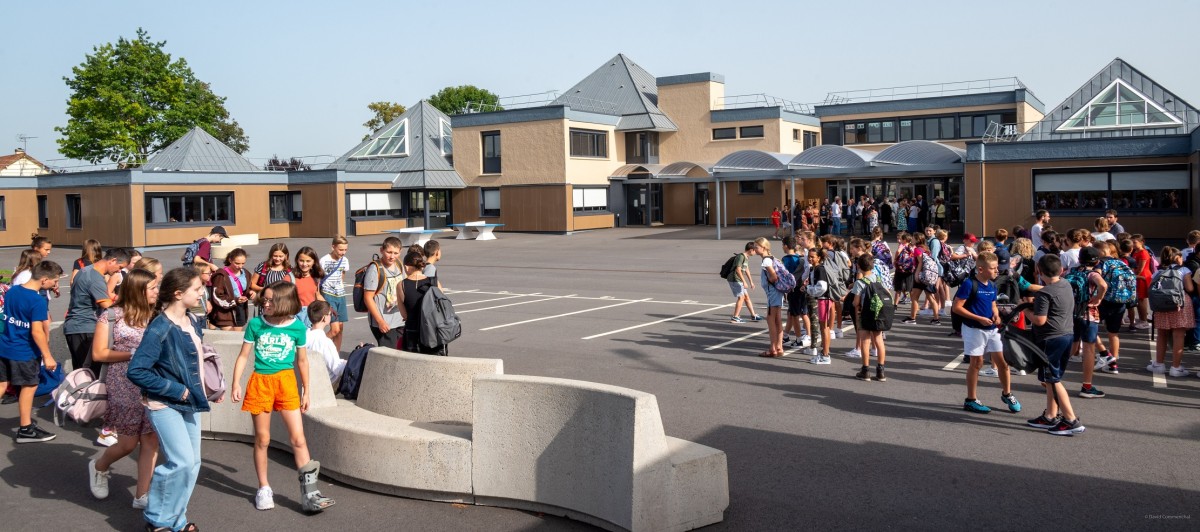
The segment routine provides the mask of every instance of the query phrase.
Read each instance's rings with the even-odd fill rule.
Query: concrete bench
[[[385,233],[396,234],[401,238],[402,244],[406,247],[414,245],[423,245],[431,239],[433,235],[445,232],[449,230],[437,229],[427,229],[419,226],[395,230],[391,230],[385,231]]]
[[[234,249],[258,245],[259,243],[259,234],[241,234],[231,235],[223,239],[221,243],[217,244],[211,246],[211,262],[220,266],[228,253]]]
[[[497,238],[494,233],[494,229],[505,226],[502,224],[492,224],[482,221],[477,221],[458,224],[451,224],[447,226],[458,230],[457,240],[469,239],[482,240],[494,240]]]

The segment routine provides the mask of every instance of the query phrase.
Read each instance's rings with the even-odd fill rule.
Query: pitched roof
[[[0,156],[0,170],[7,168],[22,159],[27,159],[35,164],[44,171],[47,171],[47,167],[42,163],[36,159],[30,156],[25,151],[19,151],[8,155]]]
[[[181,171],[204,172],[259,172],[263,170],[201,128],[197,126],[146,161],[142,166],[143,171]]]
[[[1052,140],[1187,134],[1200,123],[1200,111],[1120,58],[1116,58],[1086,83],[1048,113],[1045,117],[1018,139],[1023,141],[1036,140]],[[1182,124],[1164,127],[1155,126],[1133,127],[1128,126],[1105,129],[1060,129],[1069,119],[1118,80],[1138,91],[1156,106],[1180,119]]]
[[[422,100],[330,164],[328,168],[352,172],[395,173],[393,188],[464,188],[465,184],[447,157],[442,155],[442,122],[449,126],[450,118],[428,102]],[[403,135],[404,148],[396,151],[405,155],[367,155],[368,152],[385,152],[389,149],[373,150],[377,140],[398,134],[400,124],[404,124]]]
[[[623,54],[618,54],[553,101],[552,105],[565,105],[575,110],[621,117],[616,130],[640,130],[651,129],[663,131],[675,131],[679,128],[657,107],[658,95],[656,78]]]

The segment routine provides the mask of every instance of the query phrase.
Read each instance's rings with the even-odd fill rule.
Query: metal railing
[[[617,107],[613,102],[602,101],[574,95],[560,96],[557,90],[544,91],[546,92],[521,95],[501,97],[494,103],[475,101],[468,102],[460,114],[492,112],[496,111],[542,107],[558,103],[569,107],[574,110],[603,114],[618,114]]]
[[[988,93],[1024,89],[1029,90],[1017,77],[998,78],[940,83],[844,91],[829,92],[821,105],[885,101],[931,97]]]
[[[990,122],[982,139],[983,143],[999,143],[1008,142],[1100,138],[1127,137],[1172,134],[1185,134],[1200,126],[1200,121],[1184,121],[1178,124],[1153,125],[1133,124],[1061,130],[1059,129],[1068,120],[1050,120],[1046,128],[1036,128],[1042,121],[1015,123],[1004,123]]]
[[[792,112],[808,115],[815,115],[812,106],[808,104],[804,104],[762,93],[728,96],[715,98],[712,103],[712,109],[717,110],[776,107]]]
[[[145,160],[135,160],[97,163],[65,158],[49,159],[44,162],[50,174],[59,174],[98,171],[132,169],[139,169],[145,171],[154,171],[154,168],[144,167]],[[311,170],[319,170],[327,167],[339,157],[334,155],[310,155],[285,158],[289,163],[293,158]],[[242,157],[238,158],[230,157],[200,156],[198,160],[216,165],[227,160],[247,160],[261,170],[265,169],[274,157]],[[197,160],[196,156],[192,156],[192,160]]]

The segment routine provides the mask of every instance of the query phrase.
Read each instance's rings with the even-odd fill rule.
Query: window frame
[[[1145,165],[1102,167],[1085,167],[1034,169],[1031,174],[1030,188],[1033,210],[1045,208],[1054,216],[1076,216],[1089,217],[1102,216],[1107,209],[1114,208],[1124,216],[1190,216],[1194,209],[1190,196],[1190,172],[1187,165],[1170,164],[1166,165]],[[1187,181],[1181,188],[1171,189],[1167,188],[1135,189],[1125,187],[1114,189],[1114,184],[1126,174],[1143,173],[1149,172],[1181,172],[1188,176]],[[1050,176],[1063,174],[1105,174],[1106,187],[1094,191],[1090,190],[1038,190],[1038,178],[1042,176]],[[1164,191],[1179,192],[1177,199],[1181,200],[1182,206],[1176,209],[1164,208],[1140,208],[1135,205],[1139,194],[1155,195],[1156,191],[1160,194]],[[1094,208],[1072,209],[1051,205],[1041,206],[1043,199],[1052,198],[1057,203],[1063,201],[1057,198],[1074,196],[1075,200],[1080,201],[1088,193],[1104,199],[1105,203]],[[1132,204],[1118,204],[1118,197],[1126,195],[1134,199]],[[1145,179],[1139,179],[1139,186],[1145,187]]]
[[[501,217],[501,209],[500,205],[501,201],[501,192],[499,187],[480,187],[480,217]],[[487,209],[487,194],[493,191],[496,195],[496,201],[497,207],[494,209]]]
[[[803,145],[802,149],[808,149],[820,145],[820,136],[819,132],[811,131],[802,131],[803,141]]]
[[[569,128],[568,134],[569,156],[573,158],[598,159],[608,159],[608,131],[579,128]],[[592,153],[577,152],[577,136],[579,136],[579,148],[585,148]]]
[[[753,180],[749,181],[739,181],[739,194],[744,195],[761,195],[765,194],[765,181],[761,180]]]
[[[749,126],[742,126],[738,127],[738,134],[739,138],[765,138],[765,125],[751,125]],[[757,129],[757,134],[753,134],[753,130]],[[752,134],[747,134],[747,130],[751,130]]]
[[[453,152],[453,144],[451,123],[447,120],[439,117],[439,145],[440,153],[444,156],[452,156]]]
[[[269,194],[268,204],[269,218],[269,223],[294,223],[303,221],[302,208],[302,196],[300,191],[271,191]],[[275,216],[274,202],[275,198],[283,196],[284,205],[285,209],[289,214],[287,218],[279,218]]]
[[[0,231],[4,231],[7,230],[6,215],[6,197],[0,194]]]
[[[609,202],[609,186],[572,186],[572,211],[574,215],[587,214],[603,214],[610,213]],[[586,205],[587,194],[588,190],[593,191],[599,190],[603,191],[604,201],[604,206],[594,206]],[[585,203],[585,205],[581,206],[577,205],[575,194],[579,192]]]
[[[38,212],[38,229],[44,229],[49,228],[48,203],[48,195],[40,194],[36,196]]]
[[[214,191],[201,193],[189,192],[145,192],[143,196],[144,205],[150,210],[143,219],[146,228],[168,227],[211,226],[216,224],[227,225],[235,225],[236,221],[235,192],[231,191]],[[200,215],[198,220],[191,221],[183,220],[173,222],[169,221],[170,215],[170,199],[177,199],[181,202],[180,207],[180,214],[185,214],[189,198],[200,200]],[[163,206],[165,210],[164,214],[168,221],[153,221],[153,202],[155,198],[168,198]],[[207,209],[206,198],[213,200],[212,210],[214,214],[213,219],[205,219],[203,215]],[[227,203],[226,217],[222,218],[218,216],[223,198]]]
[[[481,175],[498,175],[502,173],[502,144],[501,133],[498,129],[491,131],[483,131],[480,133],[481,143]],[[493,157],[488,157],[489,149],[493,152]],[[489,140],[491,140],[491,146],[489,146]]]
[[[737,127],[726,127],[724,128],[712,128],[712,141],[733,140],[737,139]],[[724,136],[725,132],[729,132],[730,136]]]
[[[83,222],[82,205],[82,194],[64,194],[66,218],[66,228],[70,230],[75,230],[82,229]],[[75,203],[74,207],[71,203]]]
[[[383,220],[404,219],[408,217],[409,210],[406,196],[404,191],[385,189],[359,189],[359,190],[346,190],[347,213],[350,218],[356,220]],[[368,209],[367,207],[370,202],[370,196],[383,195],[388,196],[388,209]],[[355,196],[362,196],[363,209],[354,210]],[[399,207],[392,206],[393,198]]]
[[[407,157],[410,153],[409,148],[408,131],[409,119],[405,118],[388,130],[373,139],[349,157],[349,160],[355,160],[396,157]],[[388,153],[381,153],[393,139],[400,139],[398,143],[393,146]],[[377,146],[379,151],[371,153]],[[403,151],[399,151],[402,146]]]

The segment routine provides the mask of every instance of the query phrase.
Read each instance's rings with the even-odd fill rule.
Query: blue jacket
[[[149,400],[159,401],[180,412],[205,412],[211,410],[201,383],[199,361],[195,346],[188,334],[178,328],[167,316],[161,314],[153,319],[145,331],[142,340],[129,363],[127,374],[129,381],[140,388]],[[202,337],[203,329],[193,320],[196,333]],[[182,399],[186,388],[188,395],[186,400]]]

